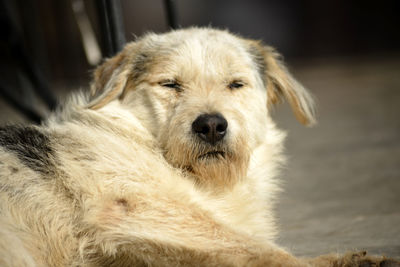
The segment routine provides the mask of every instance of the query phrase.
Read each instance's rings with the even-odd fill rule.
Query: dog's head
[[[270,120],[269,113],[271,106],[284,98],[288,100],[298,120],[303,124],[310,125],[315,122],[312,99],[305,89],[291,76],[281,62],[278,55],[273,49],[255,41],[244,39],[221,30],[192,28],[159,35],[149,34],[135,42],[127,45],[124,50],[114,57],[105,61],[95,72],[91,88],[93,97],[88,107],[95,109],[99,109],[111,101],[117,99],[133,112],[159,143],[165,157],[172,165],[190,171],[201,182],[213,179],[213,183],[227,184],[227,180],[245,175],[250,155],[255,148],[264,142]]]

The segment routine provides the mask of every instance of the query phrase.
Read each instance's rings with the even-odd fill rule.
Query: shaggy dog
[[[265,266],[323,266],[356,265],[381,259],[368,259],[362,254],[320,257],[316,259],[297,259],[273,243],[276,231],[272,205],[279,187],[275,177],[283,159],[281,152],[284,133],[277,129],[270,117],[270,107],[283,98],[287,99],[300,123],[311,125],[315,122],[313,102],[309,94],[286,70],[275,51],[259,42],[245,39],[220,30],[193,28],[159,35],[149,34],[133,43],[128,44],[122,52],[106,61],[95,71],[90,95],[76,94],[41,126],[7,126],[0,129],[0,266]]]

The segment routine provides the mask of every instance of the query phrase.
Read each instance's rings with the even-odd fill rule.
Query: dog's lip
[[[225,157],[225,152],[223,151],[216,150],[214,151],[210,151],[200,155],[198,158],[199,159],[204,159],[217,158],[219,156]]]

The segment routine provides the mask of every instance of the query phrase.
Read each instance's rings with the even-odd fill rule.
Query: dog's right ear
[[[90,87],[90,100],[87,107],[93,109],[98,109],[102,107],[113,100],[116,99],[122,95],[125,89],[130,71],[131,71],[128,62],[128,58],[126,54],[126,49],[120,52],[120,53],[113,57],[105,60],[101,65],[97,67],[95,71],[94,70],[93,80]]]

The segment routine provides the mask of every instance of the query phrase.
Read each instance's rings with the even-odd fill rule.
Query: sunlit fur
[[[344,264],[348,258],[352,262],[354,257],[341,258],[330,256],[314,260],[299,260],[274,244],[276,229],[273,206],[280,184],[275,178],[284,159],[282,155],[282,144],[285,134],[277,129],[269,114],[272,105],[282,99],[288,99],[297,118],[304,124],[315,123],[312,99],[304,88],[287,72],[275,51],[259,42],[244,39],[223,31],[206,28],[192,28],[163,34],[149,34],[125,47],[117,56],[106,60],[95,70],[90,94],[73,94],[68,101],[41,126],[28,128],[9,127],[2,130],[0,138],[0,266],[291,266]],[[191,126],[197,116],[206,113],[220,113],[228,122],[227,134],[215,147],[206,143],[193,133]],[[179,88],[164,87],[165,81],[172,80],[179,84]],[[239,81],[244,85],[239,88],[229,86],[234,81]]]

